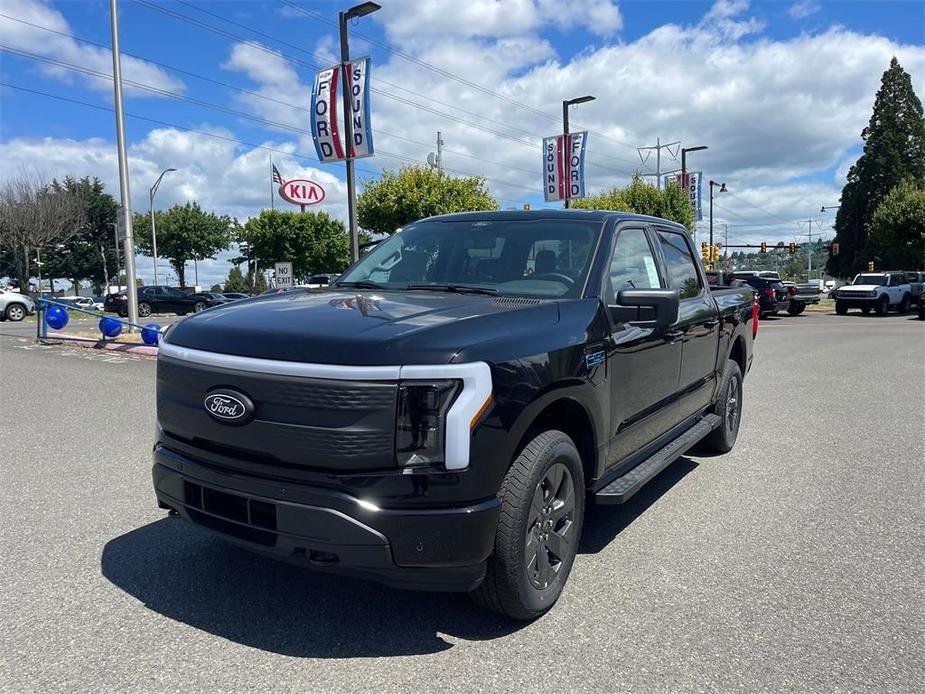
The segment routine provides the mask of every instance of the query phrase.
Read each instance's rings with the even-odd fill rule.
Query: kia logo
[[[233,391],[222,390],[209,393],[204,400],[204,406],[208,414],[222,423],[238,425],[246,423],[253,417],[255,410],[253,403],[243,394]]]
[[[293,204],[304,205],[312,205],[317,204],[323,201],[325,197],[325,191],[322,186],[313,181],[302,179],[295,179],[284,182],[279,188],[279,193],[284,199]]]

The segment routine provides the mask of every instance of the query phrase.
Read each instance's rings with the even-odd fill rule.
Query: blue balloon
[[[61,330],[67,325],[69,318],[68,311],[62,307],[54,305],[49,307],[45,313],[45,319],[48,326],[49,327],[55,330]]]
[[[121,334],[122,330],[122,323],[119,321],[110,317],[104,317],[99,322],[99,330],[105,337],[114,338]]]
[[[141,333],[141,336],[144,343],[148,345],[157,345],[159,341],[160,333],[162,329],[160,325],[156,323],[150,323],[145,325]]]

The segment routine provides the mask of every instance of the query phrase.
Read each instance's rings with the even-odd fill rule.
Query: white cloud
[[[800,0],[790,6],[787,11],[788,15],[794,19],[802,19],[810,16],[820,11],[821,7],[819,3],[815,0]]]
[[[43,74],[71,83],[77,75],[91,89],[112,95],[112,52],[107,49],[80,43],[68,37],[48,32],[24,23],[0,17],[0,33],[6,46],[71,64],[111,76],[107,79],[78,73],[64,67],[35,62]],[[64,16],[46,4],[37,0],[2,0],[3,13],[34,25],[45,27],[66,34],[73,33]],[[151,63],[123,55],[122,60],[122,71],[124,79],[141,83],[160,89],[181,92],[185,89],[184,83]],[[125,92],[133,96],[158,96],[150,92],[126,85]]]

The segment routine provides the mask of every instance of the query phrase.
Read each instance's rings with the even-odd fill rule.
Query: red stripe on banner
[[[337,114],[337,87],[339,80],[339,67],[334,66],[331,80],[330,97],[330,126],[336,159],[344,159],[344,153],[340,138]]]
[[[565,199],[564,174],[564,163],[562,150],[565,137],[563,136],[557,136],[556,141],[556,153],[558,177],[558,191],[559,199]]]
[[[566,177],[565,184],[565,198],[570,200],[571,186],[571,176],[572,168],[571,164],[572,142],[572,135],[566,135],[565,149],[566,153],[565,166]]]

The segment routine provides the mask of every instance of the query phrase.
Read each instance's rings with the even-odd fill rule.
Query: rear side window
[[[669,288],[678,289],[680,299],[690,298],[699,295],[701,287],[694,259],[684,237],[678,233],[663,231],[658,232],[668,271]]]

